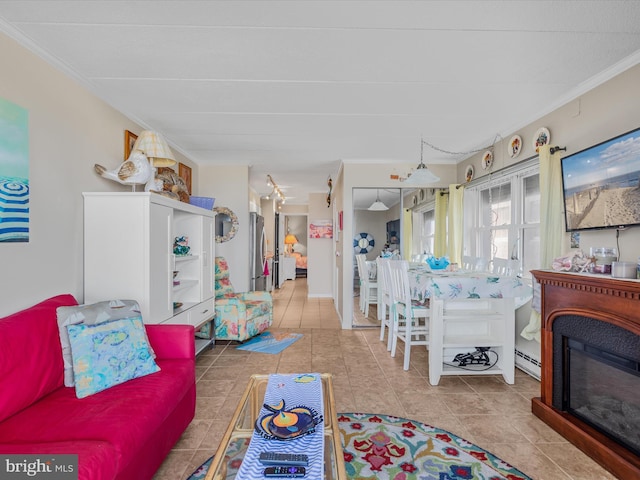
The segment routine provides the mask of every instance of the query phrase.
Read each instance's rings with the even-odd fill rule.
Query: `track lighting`
[[[271,175],[267,174],[267,185],[272,187],[272,191],[265,197],[268,200],[272,198],[275,195],[280,202],[284,203],[286,199],[285,195],[283,193],[278,186],[271,176]]]

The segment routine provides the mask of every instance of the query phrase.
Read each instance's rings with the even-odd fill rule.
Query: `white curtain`
[[[540,171],[539,175],[540,183],[540,269],[550,269],[554,258],[562,255],[565,228],[563,214],[562,183],[562,176],[560,158],[559,153],[551,154],[549,144],[539,148]],[[534,295],[530,320],[528,324],[521,333],[522,337],[540,342],[540,331],[541,325],[539,285],[534,279]]]
[[[403,256],[405,260],[410,261],[412,256],[412,233],[413,229],[412,224],[412,210],[405,208],[403,212],[403,240],[402,238],[403,244]]]
[[[455,263],[461,266],[462,262],[463,228],[463,210],[464,186],[460,185],[452,184],[449,187],[448,225],[448,254],[450,263]]]
[[[432,252],[435,257],[441,257],[445,255],[447,250],[447,220],[448,196],[445,190],[441,189],[435,191],[435,211],[434,234],[434,251]]]

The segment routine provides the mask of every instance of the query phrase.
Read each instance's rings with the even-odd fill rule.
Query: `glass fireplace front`
[[[640,456],[640,362],[633,360],[573,338],[565,337],[565,365],[563,409],[574,415]]]

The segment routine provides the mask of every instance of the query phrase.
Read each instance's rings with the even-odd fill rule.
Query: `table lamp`
[[[146,184],[145,191],[154,190],[162,191],[162,184],[158,185],[154,180],[157,167],[168,167],[173,166],[177,163],[170,148],[164,139],[156,132],[145,130],[139,135],[134,144],[131,151],[131,155],[142,153],[146,156],[154,170],[154,174],[151,181]]]
[[[284,240],[285,245],[289,246],[288,247],[287,253],[290,254],[292,253],[294,244],[298,243],[298,241],[297,237],[293,234],[288,233],[290,234],[287,234]]]

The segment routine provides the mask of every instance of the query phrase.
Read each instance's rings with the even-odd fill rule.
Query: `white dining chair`
[[[491,262],[491,273],[502,276],[516,276],[519,271],[519,261],[516,259],[507,259],[496,257],[494,257]]]
[[[371,304],[377,304],[377,286],[378,288],[377,278],[371,278],[370,272],[366,260],[366,255],[362,254],[357,254],[356,256],[358,272],[360,281],[360,303],[359,301],[360,309],[366,318],[369,313],[369,308]]]
[[[487,262],[486,258],[482,257],[470,256],[462,256],[462,269],[466,271],[473,272],[479,272],[487,270]]]
[[[380,341],[384,341],[385,329],[387,329],[387,350],[391,351],[392,335],[392,308],[393,302],[391,288],[391,283],[389,269],[389,265],[390,259],[381,257],[376,258],[377,268],[378,292],[378,301],[377,308],[378,318],[381,322],[380,331]]]
[[[475,267],[475,257],[466,255],[463,255],[462,260],[462,269],[466,271],[473,271]]]
[[[408,271],[408,262],[404,260],[390,260],[389,265],[389,273],[393,303],[392,312],[392,333],[391,356],[395,357],[398,340],[405,342],[404,361],[403,370],[409,370],[411,347],[421,345],[428,346],[429,327],[428,322],[430,314],[428,307],[412,302],[411,298]]]

